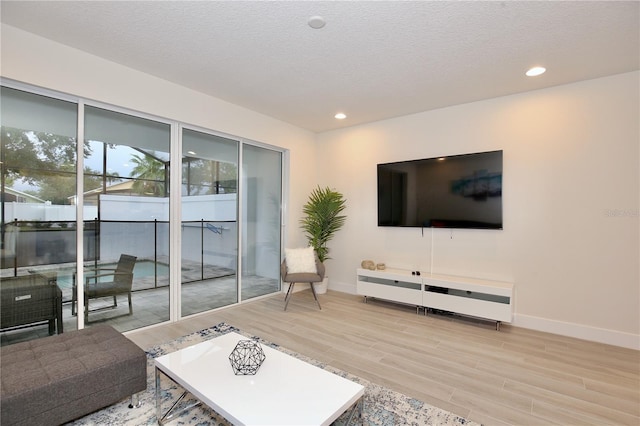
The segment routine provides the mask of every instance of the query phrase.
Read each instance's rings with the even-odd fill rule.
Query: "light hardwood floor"
[[[225,322],[247,332],[457,414],[486,425],[538,425],[551,424],[574,425],[640,425],[640,352],[628,349],[585,341],[504,325],[497,332],[492,323],[439,315],[417,315],[415,308],[378,301],[363,302],[363,297],[332,291],[320,296],[323,309],[319,311],[309,290],[294,293],[287,311],[283,311],[284,297],[279,295],[187,319],[181,322],[128,333],[129,338],[145,349],[152,346],[219,323]]]

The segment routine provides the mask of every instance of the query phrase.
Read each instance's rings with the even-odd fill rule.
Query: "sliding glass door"
[[[85,323],[90,325],[96,322],[108,321],[121,331],[129,330],[169,320],[169,174],[170,124],[90,106],[85,107],[84,220],[85,261],[84,265]]]
[[[76,194],[76,142],[77,104],[9,88],[1,87],[1,144],[0,148],[1,186],[0,212],[1,252],[0,288],[2,303],[0,308],[2,337],[2,345],[25,338],[25,333],[18,330],[30,330],[36,337],[77,328],[68,310],[62,311],[62,304],[72,299],[72,278],[76,257],[76,211],[74,206]]]
[[[237,277],[238,223],[237,219],[238,203],[238,159],[239,141],[188,129],[184,129],[182,135],[182,184],[181,211],[182,217],[181,284],[181,314],[185,316],[236,303],[238,302]]]
[[[242,289],[242,300],[248,299],[280,291],[281,226],[282,184],[282,152],[243,143],[242,150],[242,263],[242,275],[241,279]]]

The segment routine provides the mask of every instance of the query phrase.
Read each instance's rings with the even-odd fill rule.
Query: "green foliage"
[[[198,195],[223,193],[228,194],[233,193],[237,193],[237,164],[212,160],[189,158],[183,158],[183,188],[186,188],[186,195]]]
[[[75,138],[62,136],[49,133],[18,129],[2,126],[0,133],[4,166],[5,179],[20,179],[35,186],[49,178],[45,175],[41,175],[41,171],[53,171],[63,170],[67,166],[76,166],[76,145]],[[91,154],[91,149],[86,143],[83,147],[85,159]]]
[[[55,205],[67,205],[71,203],[71,198],[76,195],[76,169],[75,165],[64,164],[59,166],[59,170],[55,172],[42,172],[42,177],[38,189],[34,195],[44,200],[52,202]],[[101,186],[102,181],[100,177],[95,175],[96,172],[85,166],[83,178],[86,191]]]
[[[75,138],[43,132],[11,128],[2,125],[1,132],[1,150],[3,158],[2,171],[4,175],[6,187],[12,188],[18,180],[33,187],[22,191],[52,203],[62,205],[70,203],[70,198],[76,194],[76,143]],[[102,181],[98,173],[85,166],[85,175],[84,180],[85,188],[99,187]],[[86,159],[92,152],[89,144],[83,144],[83,154]]]
[[[305,233],[310,244],[316,251],[321,262],[331,258],[328,256],[329,250],[327,244],[333,237],[336,232],[341,229],[346,220],[346,216],[341,214],[346,207],[346,203],[342,194],[328,187],[322,188],[318,187],[312,191],[307,202],[303,207],[303,212],[305,216],[300,220],[301,228]]]
[[[150,195],[158,197],[165,196],[165,176],[166,172],[164,163],[150,155],[143,154],[141,155],[132,155],[131,162],[135,165],[129,176],[137,177],[132,186],[132,190],[141,195]]]

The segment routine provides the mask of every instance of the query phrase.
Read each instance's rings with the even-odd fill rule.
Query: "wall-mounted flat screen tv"
[[[499,229],[503,228],[502,204],[503,151],[496,151],[387,163],[377,165],[378,215],[378,226],[403,227],[417,227]]]

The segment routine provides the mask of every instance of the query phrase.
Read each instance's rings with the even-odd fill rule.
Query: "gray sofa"
[[[3,426],[14,425],[57,425],[73,420],[122,400],[146,389],[147,383],[146,356],[144,351],[109,325],[98,325],[89,328],[2,347],[0,357],[1,392],[0,397],[0,421]]]

